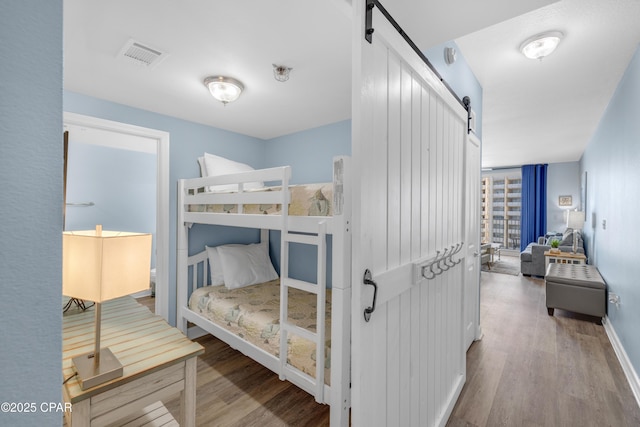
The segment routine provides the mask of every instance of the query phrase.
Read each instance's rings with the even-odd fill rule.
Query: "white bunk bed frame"
[[[317,402],[331,405],[331,426],[347,426],[349,422],[350,394],[350,371],[351,237],[350,189],[348,176],[350,159],[345,156],[333,158],[333,216],[289,216],[288,209],[290,196],[289,185],[292,170],[289,166],[258,170],[222,176],[179,180],[178,194],[177,293],[178,327],[191,338],[210,333],[279,375],[281,380],[287,380],[314,396]],[[269,230],[281,230],[280,315],[280,358],[268,353],[189,309],[188,302],[191,292],[198,287],[206,285],[208,274],[206,250],[192,256],[188,254],[189,227],[194,223],[220,225],[261,229],[261,243],[268,245]],[[317,294],[317,307],[324,307],[326,299],[326,234],[332,235],[332,290],[331,335],[331,386],[324,384],[325,310],[317,310],[317,329],[315,333],[282,320],[287,318],[287,291],[290,287]],[[289,242],[318,246],[317,284],[289,278]],[[316,372],[315,379],[286,363],[288,333],[292,333],[316,343]],[[230,204],[239,206],[237,214],[188,211],[189,205]],[[280,204],[282,208],[279,215],[245,214],[242,206],[246,204]],[[242,192],[243,184],[256,181],[275,182],[282,187],[280,191]],[[238,184],[239,191],[235,193],[198,192],[199,188],[222,184]],[[188,321],[197,326],[188,328]],[[192,270],[192,281],[187,280]]]

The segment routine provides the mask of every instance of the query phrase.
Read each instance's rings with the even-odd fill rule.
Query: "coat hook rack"
[[[462,257],[454,261],[453,256],[459,253],[464,248],[464,242],[462,241],[441,250],[437,250],[435,256],[424,261],[415,263],[415,280],[416,282],[423,279],[431,280],[461,263]]]

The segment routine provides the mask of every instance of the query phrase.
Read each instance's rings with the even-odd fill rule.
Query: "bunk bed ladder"
[[[286,360],[288,341],[288,334],[292,333],[315,343],[316,347],[316,357],[315,388],[314,397],[317,402],[324,403],[325,340],[326,300],[326,222],[319,223],[319,229],[317,235],[287,233],[282,240],[288,257],[289,245],[293,243],[317,246],[317,283],[313,283],[290,278],[287,271],[281,269],[281,328],[280,357],[282,371],[280,378],[284,379],[284,373],[288,368]],[[297,326],[284,319],[288,319],[288,288],[295,288],[299,290],[316,294],[316,328],[315,332]]]
[[[316,368],[314,388],[315,388],[314,396],[317,403],[324,403],[324,395],[325,345],[326,291],[326,221],[321,221],[318,225],[318,231],[316,235],[289,233],[287,222],[288,210],[283,207],[282,211],[283,221],[281,239],[281,259],[280,274],[281,278],[280,291],[281,300],[280,309],[280,380],[288,379],[285,374],[295,369],[287,365],[288,343],[288,334],[292,333],[315,343],[316,347]],[[288,288],[295,288],[307,292],[315,294],[317,304],[316,333],[297,326],[288,321]],[[317,283],[313,283],[290,278],[288,274],[289,254],[290,243],[294,243],[317,246]],[[283,180],[283,190],[287,185]]]

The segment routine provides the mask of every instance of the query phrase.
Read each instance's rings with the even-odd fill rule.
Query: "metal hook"
[[[457,253],[461,251],[464,247],[464,241],[463,241],[459,243],[459,246],[455,253]],[[456,261],[453,262],[456,264],[456,265],[461,263],[462,262],[462,258],[460,258]]]
[[[430,269],[431,271],[434,275],[434,277],[443,273],[443,271],[438,264],[438,260],[436,258],[431,264]],[[440,271],[436,272],[433,269],[434,265],[438,267]]]
[[[453,261],[452,256],[456,254],[458,250],[458,245],[452,245],[451,247],[452,251],[445,262],[449,267],[452,267],[456,265],[455,261]]]
[[[441,270],[446,271],[448,270],[450,266],[447,264],[446,259],[448,258],[447,253],[448,251],[449,253],[449,248],[445,248],[445,250],[442,257],[438,261],[438,266]],[[443,260],[445,264],[444,268],[443,265],[441,263],[443,262]],[[450,253],[449,256],[451,255]]]
[[[431,270],[427,270],[428,266],[424,266],[422,269],[422,275],[424,279],[430,280],[434,279],[436,276],[436,274]],[[431,271],[431,275],[430,276],[426,275],[425,274],[425,270],[430,271]],[[432,263],[431,265],[433,265]]]
[[[426,279],[430,280],[435,278],[437,274],[433,270],[433,265],[437,260],[439,256],[440,252],[441,251],[436,251],[436,255],[430,262],[422,267],[422,277]],[[431,275],[430,276],[425,274],[425,270],[430,271]]]

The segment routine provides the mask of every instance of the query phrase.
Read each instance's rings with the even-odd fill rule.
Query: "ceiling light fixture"
[[[285,82],[289,79],[289,75],[292,68],[280,65],[272,64],[273,65],[273,69],[274,77],[277,81],[281,82]]]
[[[227,103],[235,101],[241,94],[244,88],[243,84],[239,81],[232,78],[221,76],[213,76],[205,78],[204,85],[208,88],[212,96],[226,106]]]
[[[559,31],[551,31],[542,33],[529,38],[522,43],[519,50],[524,54],[524,56],[530,59],[539,59],[541,60],[552,53],[557,47],[564,34]]]

